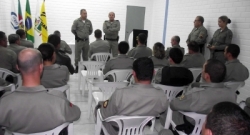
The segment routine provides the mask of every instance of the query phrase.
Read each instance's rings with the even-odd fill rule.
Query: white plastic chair
[[[185,87],[181,86],[182,87],[169,86],[158,84],[153,84],[153,85],[156,89],[158,87],[162,89],[166,95],[169,102],[170,101],[172,101],[175,97],[176,99],[177,94],[184,90]]]
[[[243,110],[246,106],[246,102],[245,101],[241,101],[239,104],[239,105]]]
[[[63,92],[64,93],[65,91],[68,99],[69,101],[70,99],[70,86],[69,85],[65,85],[60,87],[54,88],[46,88],[49,90],[55,90]]]
[[[8,76],[10,75],[11,76],[14,78],[14,82],[16,78],[15,87],[16,88],[18,88],[19,87],[21,83],[20,84],[21,79],[20,81],[21,77],[19,77],[20,75],[18,77],[18,74],[16,74],[6,69],[2,68],[0,68],[0,78],[1,78],[5,80],[7,77]]]
[[[15,85],[14,84],[10,84],[6,86],[0,86],[0,91],[6,90],[9,91],[15,91]]]
[[[128,82],[96,82],[92,83],[93,88],[94,87],[98,87],[101,91],[102,92],[94,92],[92,93],[92,90],[90,89],[89,93],[91,93],[93,94],[88,98],[88,115],[90,118],[92,104],[93,100],[92,99],[93,97],[95,102],[97,105],[99,101],[104,101],[110,98],[110,97],[117,88],[123,88],[127,86],[128,86]]]
[[[105,78],[109,77],[107,76],[112,76],[114,82],[118,82],[127,81],[132,75],[133,70],[131,69],[118,69],[120,70],[116,69],[118,70],[112,70],[105,74],[104,77]]]
[[[102,122],[115,122],[118,124],[119,130],[119,131],[118,135],[144,135],[143,131],[144,129],[144,128],[149,121],[154,119],[154,116],[114,116],[107,118],[104,121],[102,118],[100,111],[100,109],[98,109],[97,120],[97,122],[95,126],[95,135],[100,135],[101,131],[102,128],[105,135],[110,135],[106,129],[102,124]]]
[[[93,54],[92,54],[90,59],[93,60],[91,59],[95,59],[97,61],[107,62],[108,60],[109,59],[113,56],[109,53],[95,53]]]
[[[202,72],[202,68],[190,68],[188,69],[192,72],[193,76],[193,82],[195,82],[197,78],[201,73]]]
[[[181,113],[186,116],[191,118],[195,120],[195,126],[191,134],[189,135],[200,135],[203,123],[205,122],[206,118],[207,115],[203,114],[199,114],[194,112],[186,112],[178,111]],[[175,127],[177,126],[172,120],[172,116],[173,112],[169,106],[168,108],[167,116],[166,118],[165,127],[163,128],[168,129],[169,129],[170,125],[171,124],[174,129],[179,133],[177,134],[183,135],[187,135],[184,132],[176,130]]]
[[[67,128],[68,130],[68,135],[74,135],[73,128],[73,123],[65,123],[49,131],[37,133],[25,134],[13,132],[7,130],[7,132],[11,134],[12,135],[59,135],[59,134],[64,128],[69,127]]]
[[[99,69],[103,69],[102,68],[105,64],[105,62],[89,61],[82,61],[84,62],[79,62],[79,68],[78,70],[79,74],[79,78],[78,89],[80,90],[81,83],[82,85],[83,90],[82,93],[84,97],[85,90],[85,86],[86,82],[90,80],[90,81],[94,81],[94,79],[98,79],[98,81],[102,82],[103,80],[103,74],[101,70]],[[84,65],[85,66],[87,70],[82,70],[84,69]],[[81,81],[81,80],[83,76],[83,81]],[[89,95],[91,95],[90,93]]]

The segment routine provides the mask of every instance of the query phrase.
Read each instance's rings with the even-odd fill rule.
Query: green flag
[[[32,23],[32,20],[30,8],[29,0],[26,1],[26,5],[25,20],[25,28],[27,40],[29,40],[33,42],[34,44],[34,31]]]

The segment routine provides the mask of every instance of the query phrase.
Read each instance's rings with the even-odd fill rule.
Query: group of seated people
[[[107,61],[103,70],[104,74],[115,69],[132,69],[135,83],[127,87],[121,89],[117,89],[108,100],[99,102],[95,108],[100,110],[103,119],[116,115],[135,116],[160,116],[160,122],[164,127],[168,106],[173,110],[173,115],[172,119],[180,129],[188,133],[194,128],[186,128],[194,125],[194,120],[188,117],[183,116],[179,111],[194,112],[204,114],[208,114],[202,133],[205,135],[214,135],[221,134],[220,129],[225,133],[230,133],[230,130],[234,130],[235,135],[247,135],[250,131],[250,98],[246,100],[245,112],[236,105],[236,95],[235,90],[225,86],[224,82],[235,81],[233,82],[244,81],[250,76],[248,70],[237,58],[240,53],[239,45],[231,44],[226,47],[224,54],[227,61],[225,64],[215,59],[210,59],[206,61],[204,57],[199,51],[199,47],[196,42],[189,42],[188,47],[188,53],[184,56],[184,49],[179,46],[180,39],[177,35],[171,39],[172,47],[166,49],[162,43],[155,43],[152,50],[146,46],[147,36],[142,33],[138,35],[138,45],[129,51],[129,44],[123,41],[118,44],[119,55]],[[7,44],[7,38],[4,32],[0,32],[0,68],[4,68],[16,73],[20,73],[22,77],[22,86],[11,92],[6,90],[0,99],[0,127],[4,127],[13,132],[26,133],[35,133],[50,130],[66,122],[72,122],[79,119],[81,113],[79,108],[68,101],[63,92],[47,89],[60,87],[66,85],[69,79],[69,75],[74,73],[74,68],[69,57],[64,52],[71,53],[68,48],[63,51],[60,47],[63,42],[60,38],[60,32],[57,31],[48,37],[48,43],[43,43],[36,49],[24,47],[20,46],[20,38],[26,42],[23,37],[16,34],[12,34],[8,36],[9,46]],[[164,91],[152,84],[152,80],[157,84],[172,86],[189,86],[187,90],[171,101],[168,101]],[[89,57],[95,53],[102,52],[106,52],[105,46],[108,45],[101,40],[101,31],[96,29],[95,34],[97,41],[90,44]],[[111,135],[118,134],[119,127],[114,123],[102,122]],[[202,70],[200,82],[192,83],[196,78],[194,78],[189,68],[202,68]],[[177,134],[175,131],[164,130],[158,134],[165,135]],[[240,123],[233,126],[232,121]],[[155,68],[159,69],[155,73]]]

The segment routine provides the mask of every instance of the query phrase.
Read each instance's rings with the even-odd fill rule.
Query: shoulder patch
[[[109,100],[106,100],[103,104],[103,108],[106,108],[108,105]]]
[[[118,21],[119,23],[119,20],[115,20]]]

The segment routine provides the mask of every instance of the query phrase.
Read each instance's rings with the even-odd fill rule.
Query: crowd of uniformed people
[[[74,21],[71,30],[75,37],[76,42],[75,47],[75,68],[72,66],[70,57],[66,54],[72,54],[72,50],[66,42],[62,40],[60,32],[56,31],[48,37],[48,43],[43,43],[35,50],[32,42],[26,40],[26,35],[24,30],[20,29],[16,31],[16,34],[11,34],[7,37],[4,32],[0,31],[0,67],[16,73],[20,73],[22,77],[22,85],[12,92],[4,89],[0,89],[0,127],[2,127],[0,134],[4,134],[4,127],[13,132],[26,133],[34,133],[46,131],[54,128],[66,122],[72,123],[80,118],[80,109],[67,100],[65,93],[58,91],[48,90],[48,88],[57,88],[66,85],[69,80],[70,74],[78,73],[78,63],[82,57],[83,61],[88,61],[93,54],[103,52],[111,53],[113,57],[108,60],[103,70],[103,74],[115,69],[132,69],[135,83],[127,87],[121,89],[117,89],[108,100],[99,102],[95,109],[100,109],[103,119],[116,115],[135,116],[154,116],[160,119],[161,123],[164,127],[168,106],[173,110],[173,121],[178,125],[176,128],[187,133],[191,133],[194,125],[194,120],[188,117],[183,116],[179,111],[194,112],[204,114],[208,114],[202,130],[203,135],[250,135],[250,97],[246,101],[246,105],[243,111],[236,103],[237,97],[237,93],[231,88],[224,85],[225,82],[244,82],[249,76],[249,70],[237,59],[240,53],[240,46],[231,43],[233,36],[233,32],[226,26],[232,22],[227,16],[222,16],[218,18],[218,24],[220,28],[216,30],[210,41],[206,45],[208,33],[206,29],[203,25],[205,19],[201,16],[196,16],[194,23],[194,27],[186,40],[188,51],[185,55],[184,48],[180,46],[180,37],[176,35],[171,38],[171,47],[165,48],[161,42],[154,43],[153,50],[146,46],[147,36],[142,33],[137,36],[137,46],[130,50],[128,42],[123,41],[119,42],[120,21],[115,20],[115,12],[109,12],[109,20],[106,20],[103,25],[103,31],[105,34],[105,40],[102,39],[102,31],[98,29],[94,31],[95,41],[89,44],[89,36],[93,31],[92,23],[87,17],[87,12],[84,8],[80,12],[81,16]],[[152,86],[152,79],[157,84],[172,86],[188,86],[187,90],[181,93],[173,100],[169,102],[162,89]],[[119,129],[117,124],[104,122],[103,124],[111,135],[118,134]],[[15,78],[10,76],[5,79],[0,78],[0,86],[4,86],[15,82]],[[203,68],[199,78],[194,78],[192,73],[188,68]],[[170,128],[162,130],[159,134],[164,135],[179,134]],[[203,55],[206,47],[211,51],[211,59],[206,61]]]

